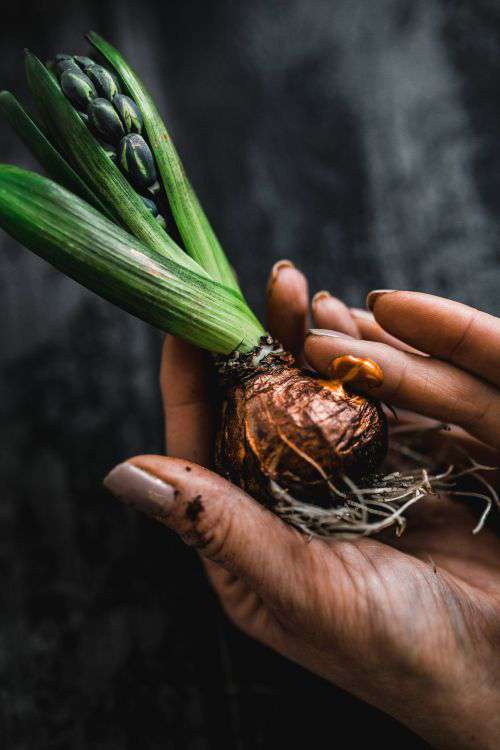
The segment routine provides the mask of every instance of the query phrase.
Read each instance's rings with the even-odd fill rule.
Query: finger
[[[383,328],[396,337],[431,355],[453,363],[500,386],[500,319],[457,302],[427,294],[412,292],[376,290],[368,295],[367,302],[372,308],[377,320]]]
[[[315,327],[325,329],[331,329],[340,331],[356,338],[360,338],[359,329],[350,311],[341,300],[332,296],[328,291],[324,290],[319,292],[313,297],[311,305],[312,309],[312,315]]]
[[[443,430],[443,423],[438,421],[404,409],[399,408],[397,414],[397,420],[389,420],[389,432],[391,439],[407,445],[412,449],[423,455],[428,456],[435,465],[461,465],[465,460],[474,461],[487,468],[485,475],[486,479],[492,484],[497,485],[500,474],[500,469],[493,471],[494,467],[500,467],[500,448],[496,449],[475,438],[462,428],[454,425],[449,426]]]
[[[381,367],[384,377],[382,384],[370,390],[373,395],[396,406],[409,409],[441,421],[459,425],[479,439],[495,447],[500,446],[500,395],[497,389],[448,363],[401,351],[385,344],[354,339],[334,332],[313,330],[305,341],[305,355],[312,366],[322,374],[330,375],[332,361],[339,357],[348,354],[373,360]]]
[[[288,260],[282,260],[274,265],[270,275],[267,290],[267,315],[269,332],[289,351],[296,355],[301,351],[307,326],[307,317],[309,301],[308,286],[305,276]]]
[[[236,487],[212,472],[183,460],[154,456],[139,456],[115,467],[104,481],[105,486],[120,500],[162,523],[180,535],[186,543],[197,548],[203,557],[218,564],[234,575],[246,581],[259,596],[275,603],[294,596],[297,578],[293,576],[309,553],[310,546],[300,534],[294,531]]]
[[[160,377],[160,382],[166,421],[166,446],[170,455],[195,461],[203,465],[209,465],[213,435],[212,392],[212,379],[210,375],[208,358],[204,352],[170,335],[165,338],[163,350]]]
[[[350,312],[352,317],[356,323],[359,333],[357,337],[365,340],[381,342],[402,350],[420,354],[422,353],[400,340],[396,338],[383,329],[375,319],[373,313],[362,309],[354,308],[350,308]],[[324,328],[326,326],[316,326]]]

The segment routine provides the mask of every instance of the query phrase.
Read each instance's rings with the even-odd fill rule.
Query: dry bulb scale
[[[445,468],[435,467],[398,437],[388,438],[387,420],[382,404],[357,392],[360,386],[377,385],[384,376],[375,362],[348,356],[338,358],[332,365],[331,380],[323,380],[299,368],[290,354],[268,335],[246,302],[226,256],[192,188],[165,125],[143,83],[115,48],[96,34],[90,32],[91,56],[58,55],[46,65],[27,51],[25,68],[38,115],[29,114],[10,92],[0,93],[0,108],[8,121],[39,161],[47,177],[9,165],[0,165],[0,226],[28,248],[86,287],[153,325],[212,352],[225,396],[216,446],[216,469],[306,534],[324,536],[370,534],[392,525],[402,531],[406,508],[430,493],[454,493],[457,479],[465,474],[475,475],[478,489],[468,493],[486,503],[476,530],[498,497],[484,478],[484,468],[474,464]],[[386,468],[388,456],[405,453],[405,468]],[[168,229],[176,225],[183,247],[176,243]]]

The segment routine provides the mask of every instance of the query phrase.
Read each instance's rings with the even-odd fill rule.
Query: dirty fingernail
[[[317,303],[321,301],[322,299],[326,299],[331,297],[331,294],[326,290],[320,290],[322,291],[318,291],[313,297],[312,300],[312,304],[313,306]]]
[[[287,268],[294,269],[295,267],[292,261],[287,259],[283,259],[275,263],[272,267],[269,279],[268,290],[269,291],[277,280],[279,273],[283,270]]]
[[[397,291],[392,289],[376,289],[378,290],[373,290],[368,293],[366,300],[366,306],[372,311],[374,306],[377,299],[383,295],[391,293]]]
[[[103,480],[104,486],[118,499],[122,502],[149,516],[157,517],[168,514],[175,500],[175,488],[157,477],[128,462],[124,462],[115,467]]]

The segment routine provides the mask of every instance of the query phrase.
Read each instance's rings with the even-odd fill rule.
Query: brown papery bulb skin
[[[216,467],[221,474],[260,501],[272,505],[275,501],[271,491],[271,480],[291,493],[295,499],[327,507],[339,503],[329,483],[341,489],[343,474],[358,484],[375,472],[387,453],[387,426],[384,413],[378,401],[347,391],[340,382],[319,380],[292,365],[292,356],[284,354],[281,358],[271,360],[268,367],[263,367],[228,386],[216,447]]]

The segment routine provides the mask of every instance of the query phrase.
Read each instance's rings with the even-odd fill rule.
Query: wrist
[[[450,688],[444,686],[422,687],[414,696],[409,696],[404,705],[391,713],[402,722],[438,750],[498,750],[500,734],[500,713],[498,709],[500,702],[500,686],[493,687],[482,682],[475,684],[469,679],[465,679]]]

